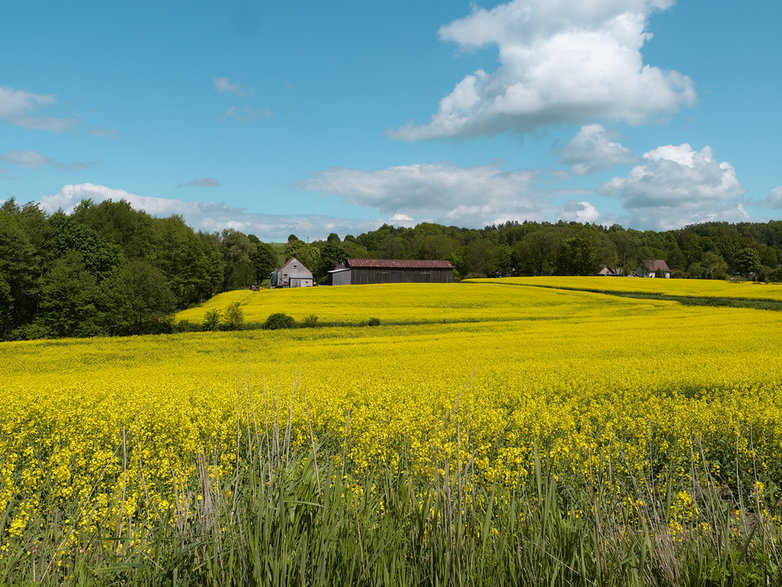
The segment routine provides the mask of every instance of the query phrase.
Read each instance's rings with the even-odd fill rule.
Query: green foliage
[[[367,322],[368,327],[369,326],[378,326],[381,324],[381,320],[379,318],[375,317],[371,317]]]
[[[737,273],[738,273],[749,278],[758,274],[761,270],[762,266],[759,254],[754,248],[747,247],[740,250],[734,257],[734,267]]]
[[[728,271],[728,266],[722,256],[712,251],[709,251],[703,254],[700,261],[692,264],[688,270],[693,277],[705,279],[726,279]]]
[[[306,243],[292,234],[286,243],[269,244],[230,228],[219,234],[196,233],[178,216],[161,219],[133,209],[127,201],[81,202],[71,214],[59,213],[48,215],[34,204],[18,205],[12,198],[0,205],[0,340],[42,334],[130,334],[168,330],[171,299],[176,310],[200,303],[222,290],[240,288],[263,282],[282,260],[296,256],[321,283],[335,265],[351,258],[448,259],[455,266],[455,276],[588,275],[596,273],[600,263],[632,271],[642,259],[665,259],[674,276],[723,279],[730,273],[761,280],[782,281],[782,221],[730,224],[723,222],[706,223],[660,233],[564,222],[513,222],[473,229],[422,223],[413,228],[385,226],[358,236],[330,234],[325,240]],[[57,272],[72,282],[75,275],[85,278],[83,287],[55,285]],[[82,328],[68,322],[68,306],[86,320]],[[131,278],[129,267],[138,267],[139,279]],[[71,269],[66,271],[62,261],[68,256]],[[74,269],[74,255],[80,259],[78,270]]]
[[[292,440],[291,429],[276,423],[265,433],[251,425],[238,428],[235,469],[218,484],[210,479],[210,461],[199,461],[177,487],[188,508],[187,523],[182,523],[182,513],[173,508],[169,522],[150,525],[137,536],[122,532],[108,542],[97,532],[74,532],[72,522],[84,508],[79,495],[59,499],[57,507],[35,509],[25,542],[11,540],[0,564],[0,584],[219,585],[468,585],[480,586],[599,585],[608,587],[651,585],[780,585],[782,580],[778,548],[782,533],[773,520],[781,514],[779,502],[749,491],[735,492],[711,480],[711,473],[694,457],[692,465],[703,481],[682,492],[667,475],[652,479],[640,475],[633,485],[619,488],[609,466],[602,462],[589,485],[556,474],[536,449],[529,474],[517,486],[486,482],[468,465],[457,470],[435,456],[432,469],[445,471],[428,477],[411,474],[403,455],[397,466],[380,466],[378,472],[362,473],[338,465],[344,457],[326,442],[302,446]],[[127,449],[134,456],[139,449],[128,434]],[[136,523],[137,517],[127,516],[128,525]]]
[[[329,276],[328,271],[333,269],[336,265],[345,263],[348,257],[344,247],[338,242],[332,241],[328,241],[320,248],[320,257],[318,266],[313,270],[316,280],[321,282]]]
[[[93,336],[101,333],[99,316],[100,294],[96,278],[86,269],[81,253],[69,250],[64,256],[55,261],[47,275],[42,281],[41,297],[35,323],[50,337],[76,337]]]
[[[262,328],[268,330],[287,329],[296,328],[296,322],[294,318],[284,313],[272,313],[267,319],[262,326]]]
[[[175,309],[175,299],[164,276],[160,270],[144,261],[139,260],[124,264],[113,271],[101,284],[102,295],[101,306],[103,310],[101,320],[104,332],[112,335],[151,334],[170,331],[172,315]]]
[[[260,284],[269,279],[271,273],[279,266],[280,262],[276,250],[270,244],[262,242],[252,235],[249,235],[250,240],[255,240],[256,251],[252,254],[251,260],[255,271],[255,283]]]
[[[303,327],[313,327],[317,326],[318,320],[318,316],[314,314],[309,314],[304,317],[302,324]]]
[[[239,302],[235,302],[226,307],[223,317],[224,330],[239,330],[243,328],[244,324],[244,313],[240,306]]]
[[[240,232],[232,229],[224,229],[221,236],[220,249],[223,260],[224,271],[223,290],[227,291],[247,287],[256,282],[256,267],[254,263],[254,257],[258,251],[257,247],[250,239]]]
[[[596,251],[596,245],[594,241],[582,236],[578,236],[562,240],[556,260],[556,274],[561,275],[596,275],[599,269],[599,258]]]
[[[219,330],[221,321],[222,313],[219,309],[215,308],[209,310],[205,313],[202,325],[203,330],[211,331],[215,331]]]

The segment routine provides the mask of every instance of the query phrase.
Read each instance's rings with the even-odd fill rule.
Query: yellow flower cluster
[[[139,337],[1,343],[0,353],[0,516],[8,520],[0,545],[17,539],[47,511],[77,499],[82,506],[63,520],[77,534],[103,528],[106,535],[134,536],[157,523],[185,520],[199,495],[186,489],[196,480],[204,487],[230,474],[250,430],[290,437],[291,444],[305,447],[314,442],[357,472],[405,466],[422,475],[467,466],[485,481],[513,484],[529,476],[537,453],[559,477],[588,479],[609,470],[619,492],[623,479],[650,480],[669,474],[686,484],[692,480],[694,461],[707,463],[710,476],[746,471],[759,478],[782,479],[782,369],[777,342],[782,339],[782,315],[749,309],[686,307],[673,302],[621,298],[591,293],[479,284],[355,286],[222,294],[211,305],[240,301],[250,319],[281,310],[295,316],[314,314],[331,321],[360,322],[376,315],[384,322],[378,327],[353,326],[272,331],[211,332]],[[676,522],[685,515],[684,497],[677,501]]]

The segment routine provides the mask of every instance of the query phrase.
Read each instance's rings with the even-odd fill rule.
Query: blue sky
[[[659,0],[515,0],[508,2],[413,1],[302,3],[172,1],[33,1],[5,3],[0,32],[0,198],[39,202],[45,210],[69,209],[82,199],[125,199],[155,215],[182,214],[193,227],[213,232],[231,226],[273,242],[292,233],[312,241],[333,232],[358,234],[386,222],[409,227],[424,220],[473,227],[509,220],[574,220],[663,230],[706,220],[759,221],[782,218],[782,117],[779,113],[782,44],[775,25],[782,21],[782,3],[754,0],[743,3]]]

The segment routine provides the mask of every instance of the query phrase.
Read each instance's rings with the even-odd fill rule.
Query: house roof
[[[453,269],[452,264],[446,260],[403,260],[381,259],[348,259],[347,264],[350,268],[407,269]]]
[[[643,260],[642,263],[645,269],[650,272],[654,272],[658,271],[669,272],[671,271],[667,264],[664,260]]]
[[[295,261],[299,267],[304,273],[310,276],[303,275],[295,276],[298,278],[312,278],[312,274],[310,270],[302,263],[296,257],[291,257],[281,266],[277,270],[278,274],[280,272],[289,265]]]

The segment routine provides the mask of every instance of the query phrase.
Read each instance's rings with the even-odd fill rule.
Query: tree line
[[[782,220],[766,223],[741,223],[711,222],[663,232],[626,229],[616,224],[609,227],[571,222],[510,222],[478,229],[471,229],[427,223],[408,228],[385,225],[374,231],[341,239],[333,233],[326,240],[306,244],[291,234],[285,251],[301,260],[321,282],[327,279],[327,271],[348,258],[417,259],[446,259],[455,266],[455,278],[566,275],[596,275],[603,265],[622,269],[629,275],[644,259],[665,259],[674,277],[689,278],[723,279],[733,276],[761,281],[782,281]]]
[[[291,234],[285,243],[265,243],[256,236],[231,229],[216,233],[196,232],[180,217],[158,218],[132,208],[126,201],[82,202],[70,213],[45,213],[35,204],[20,205],[12,199],[0,205],[0,341],[49,337],[141,334],[171,331],[173,312],[201,302],[218,292],[263,284],[275,268],[293,255],[312,271],[317,283],[328,284],[328,271],[349,258],[447,259],[455,266],[455,278],[551,275],[595,275],[603,264],[630,273],[644,259],[665,259],[676,277],[721,279],[736,275],[763,281],[782,281],[782,221],[731,224],[715,221],[664,232],[644,231],[577,223],[513,222],[473,230],[424,222],[411,229],[386,225],[358,236],[330,234],[326,239],[308,243]]]

